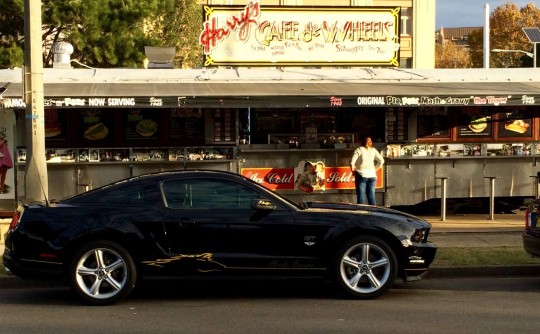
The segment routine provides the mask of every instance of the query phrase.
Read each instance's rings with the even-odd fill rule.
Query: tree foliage
[[[78,0],[42,0],[42,10],[44,65],[51,66],[53,58],[51,47],[55,42],[66,41],[72,44],[74,48],[73,59],[92,67],[142,67],[145,58],[144,45],[156,46],[165,45],[182,46],[181,50],[186,53],[185,49],[189,43],[193,43],[192,39],[184,40],[183,30],[187,30],[190,34],[197,30],[188,26],[194,22],[193,16],[201,11],[199,7],[195,8],[196,0],[94,0],[90,1]],[[22,66],[24,45],[24,0],[0,0],[0,8],[7,8],[0,15],[0,67]],[[145,26],[150,22],[161,22],[152,33],[146,33]],[[191,49],[197,49],[195,40],[195,45],[191,45]]]
[[[172,46],[176,47],[176,52],[175,63],[185,68],[192,68],[202,66],[202,52],[198,42],[198,37],[202,28],[197,30],[197,27],[202,27],[203,16],[201,8],[197,0],[173,0],[164,3],[160,11],[152,20],[152,24],[147,24],[147,34],[157,42],[154,46]]]
[[[472,67],[472,63],[469,51],[466,47],[456,45],[456,44],[450,41],[445,43],[436,45],[436,49],[435,68],[468,68]]]
[[[540,26],[540,9],[531,3],[520,9],[518,5],[508,2],[503,5],[496,8],[490,15],[490,49],[513,50],[532,51],[532,45],[521,28],[528,27],[536,27]],[[507,67],[524,67],[523,60],[529,61],[532,67],[532,60],[527,60],[522,52],[491,52],[490,57],[490,67],[494,68]],[[475,32],[469,36],[469,44],[471,48],[471,56],[474,67],[483,67],[483,36],[481,32]]]

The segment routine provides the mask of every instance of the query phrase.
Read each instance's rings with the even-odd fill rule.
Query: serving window
[[[448,140],[451,139],[451,123],[449,114],[449,110],[445,107],[424,107],[416,109],[417,119],[417,138],[420,140],[444,139]]]

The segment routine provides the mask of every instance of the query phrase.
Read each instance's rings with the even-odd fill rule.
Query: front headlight
[[[426,241],[427,240],[428,230],[424,229],[416,229],[411,237],[411,241],[414,243],[421,243]]]

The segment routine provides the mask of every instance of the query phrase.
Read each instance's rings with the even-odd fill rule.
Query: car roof
[[[72,196],[59,201],[59,203],[67,203],[91,196],[102,190],[119,187],[125,185],[129,185],[135,182],[154,183],[160,182],[161,180],[178,177],[197,177],[212,178],[218,176],[223,176],[227,179],[232,180],[244,180],[250,183],[256,184],[254,181],[239,174],[227,171],[198,169],[194,170],[191,170],[183,170],[163,171],[143,174],[138,176],[135,176],[110,183],[83,193]]]

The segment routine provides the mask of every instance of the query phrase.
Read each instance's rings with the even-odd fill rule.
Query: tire
[[[338,250],[335,263],[335,269],[336,279],[342,291],[350,297],[357,299],[370,299],[379,297],[388,291],[393,285],[396,279],[398,266],[396,257],[393,251],[381,238],[369,236],[355,238],[348,241]]]
[[[128,296],[134,288],[137,277],[136,267],[132,258],[124,248],[113,242],[103,240],[90,243],[82,247],[75,255],[69,269],[70,284],[72,289],[81,297],[84,302],[94,305],[108,305],[116,303]]]

